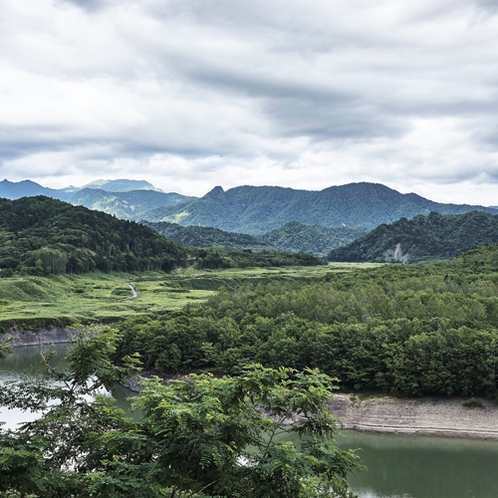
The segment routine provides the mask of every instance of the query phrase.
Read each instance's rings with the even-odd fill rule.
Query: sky
[[[226,189],[239,185],[277,185],[301,189],[320,190],[329,186],[364,181],[382,183],[403,193],[413,192],[440,202],[498,205],[498,0],[5,0],[0,10],[0,177],[13,181],[30,179],[49,187],[79,186],[97,179],[145,179],[163,190],[201,196],[219,184]]]

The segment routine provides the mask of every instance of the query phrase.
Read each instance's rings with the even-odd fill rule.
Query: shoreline
[[[75,337],[77,333],[77,329],[73,328],[54,327],[51,329],[42,329],[36,332],[20,329],[14,329],[7,333],[0,333],[0,343],[11,339],[11,346],[15,348],[40,345],[58,344],[74,342]]]
[[[484,408],[467,408],[463,406],[465,398],[426,397],[407,399],[401,399],[389,396],[377,397],[362,400],[355,394],[336,394],[333,399],[328,402],[327,406],[334,415],[343,425],[343,429],[364,432],[391,434],[418,435],[498,440],[498,403],[489,399],[478,398]]]

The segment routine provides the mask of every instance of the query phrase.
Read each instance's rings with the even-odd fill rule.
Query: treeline
[[[332,274],[322,282],[260,285],[254,288],[244,287],[235,292],[221,291],[206,304],[193,306],[156,320],[146,319],[125,322],[119,326],[120,336],[119,355],[140,352],[146,368],[172,373],[206,369],[221,373],[236,374],[248,363],[255,361],[271,367],[317,368],[340,379],[343,390],[376,391],[409,395],[480,395],[494,397],[498,396],[498,246],[490,246],[466,254],[445,264],[389,267],[346,274]]]
[[[427,216],[419,215],[410,220],[403,218],[389,225],[383,224],[379,226],[366,235],[357,239],[349,244],[331,251],[328,257],[329,261],[366,262],[420,262],[432,260],[450,258],[475,247],[498,242],[498,215],[489,214],[484,212],[473,211],[465,214],[451,215],[444,215],[434,212]]]

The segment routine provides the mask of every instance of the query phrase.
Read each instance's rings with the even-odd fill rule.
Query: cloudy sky
[[[279,185],[313,190],[358,181],[380,182],[403,192],[414,192],[438,201],[498,205],[498,0],[22,0],[2,0],[0,15],[0,177],[15,181],[28,178],[50,187],[81,185],[98,178],[144,178],[163,190],[201,196],[217,184],[227,188],[239,185]]]

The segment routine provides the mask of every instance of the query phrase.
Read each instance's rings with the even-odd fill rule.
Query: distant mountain
[[[76,205],[82,205],[90,209],[101,211],[111,214],[123,219],[133,219],[140,218],[140,213],[162,206],[178,206],[194,198],[175,193],[167,193],[151,190],[135,190],[123,192],[109,192],[96,188],[86,188],[73,194],[67,201]]]
[[[264,242],[257,237],[250,235],[241,233],[227,232],[216,228],[208,227],[189,226],[185,227],[173,223],[163,222],[152,222],[142,221],[143,224],[172,240],[176,242],[191,246],[203,248],[220,247],[227,249],[250,250],[275,250],[278,248],[267,242]]]
[[[315,255],[324,257],[333,249],[347,244],[364,234],[369,230],[361,228],[337,227],[325,227],[317,225],[307,225],[294,221],[292,221],[279,228],[270,231],[258,236],[258,239],[274,246],[282,250],[290,252],[298,252],[300,251]]]
[[[412,218],[419,214],[428,214],[433,211],[445,214],[459,214],[475,210],[498,214],[498,211],[488,207],[439,203],[428,200],[416,194],[402,194],[381,184],[363,183],[354,183],[341,186],[335,186],[319,191],[294,190],[289,188],[242,186],[225,191],[220,187],[216,187],[202,198],[194,199],[180,206],[170,206],[157,208],[142,214],[142,218],[152,222],[165,221],[186,226],[190,225],[211,226],[227,231],[258,234],[277,228],[291,221],[295,221],[306,224],[334,227],[342,226],[371,229],[383,223],[391,223],[403,217]]]
[[[82,189],[87,188],[96,188],[110,192],[127,192],[135,190],[154,190],[159,192],[163,192],[161,190],[156,188],[150,183],[146,181],[142,180],[130,180],[126,179],[108,180],[99,179],[92,182],[88,184],[83,186]]]
[[[61,189],[53,189],[42,186],[35,182],[28,180],[13,182],[6,180],[0,181],[0,197],[12,200],[27,197],[42,195],[77,205],[82,205],[88,208],[105,212],[123,219],[130,219],[134,217],[138,217],[141,212],[164,206],[175,206],[196,198],[174,193],[165,193],[148,182],[122,179],[123,180],[97,180],[91,183],[92,187],[76,187],[72,186]]]
[[[53,189],[41,186],[37,183],[30,180],[25,180],[18,182],[11,182],[5,179],[0,182],[0,197],[12,200],[21,198],[22,197],[28,197],[42,195],[61,200],[68,200],[73,194],[64,190]]]
[[[439,259],[447,259],[476,247],[498,242],[498,215],[474,211],[465,214],[457,215],[443,215],[434,212],[426,216],[419,215],[410,220],[403,218],[390,225],[382,224],[366,235],[357,239],[348,245],[341,247],[330,252],[328,259],[332,261],[367,262],[418,262]]]

